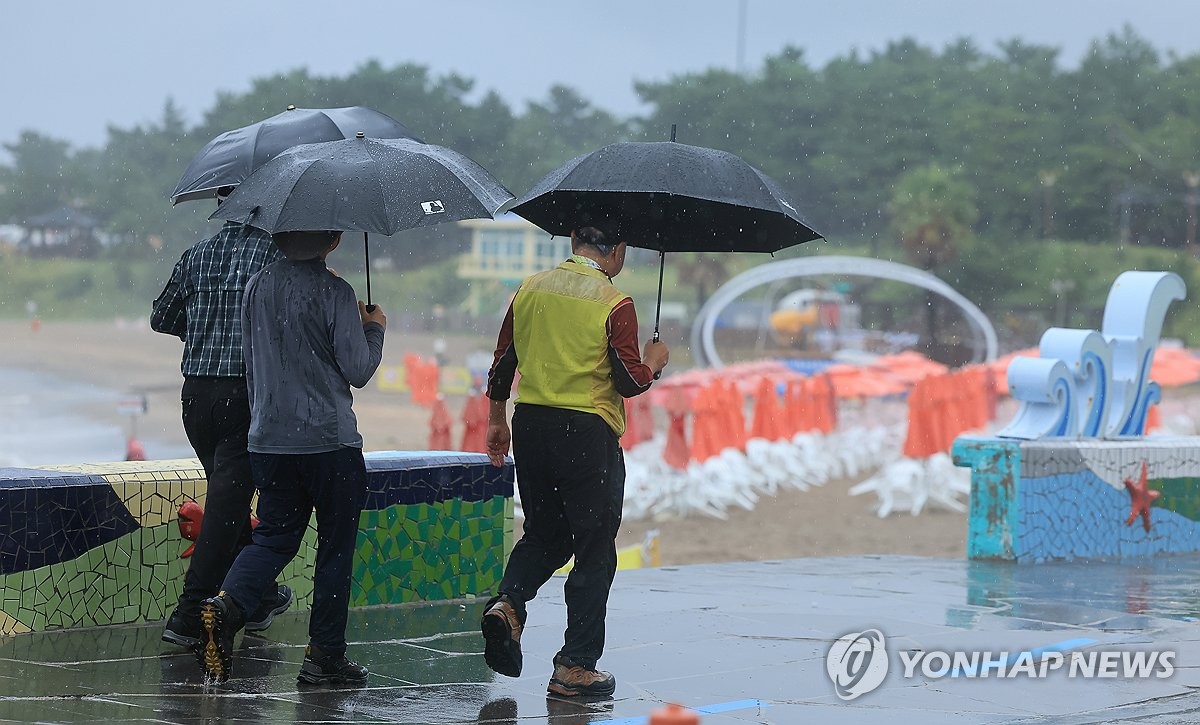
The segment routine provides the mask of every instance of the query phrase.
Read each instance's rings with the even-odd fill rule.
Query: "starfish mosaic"
[[[1144,459],[1140,476],[1136,482],[1128,478],[1124,479],[1125,486],[1130,495],[1131,501],[1131,512],[1126,522],[1127,526],[1131,525],[1140,514],[1146,532],[1151,531],[1150,509],[1152,502],[1160,496],[1160,491],[1148,489],[1148,464]]]

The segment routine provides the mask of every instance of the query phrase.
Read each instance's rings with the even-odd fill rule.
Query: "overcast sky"
[[[81,145],[103,145],[108,124],[126,128],[159,118],[165,100],[171,96],[193,123],[211,106],[218,91],[244,92],[250,80],[301,67],[320,75],[345,75],[370,58],[389,66],[410,61],[430,67],[436,77],[454,71],[476,80],[478,89],[494,89],[517,110],[555,84],[571,85],[599,106],[624,116],[639,112],[633,80],[661,81],[679,73],[738,65],[739,5],[746,7],[743,60],[748,71],[789,44],[802,48],[814,68],[855,48],[869,52],[906,35],[938,50],[958,37],[972,37],[983,51],[993,52],[997,40],[1016,38],[1061,48],[1063,65],[1074,66],[1090,42],[1129,24],[1160,51],[1190,55],[1200,51],[1200,4],[1181,0],[847,0],[816,2],[797,0],[539,0],[404,2],[397,0],[252,0],[248,2],[186,3],[158,0],[0,1],[0,144],[14,142],[22,129],[31,129]]]

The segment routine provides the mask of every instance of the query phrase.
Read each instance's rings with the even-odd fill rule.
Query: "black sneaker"
[[[302,683],[313,684],[349,684],[354,685],[366,683],[369,675],[368,669],[348,659],[344,654],[339,657],[324,656],[315,645],[308,645],[306,652],[297,680]]]
[[[554,658],[554,670],[547,688],[548,693],[567,697],[582,696],[610,696],[615,692],[616,682],[615,677],[610,673],[579,665],[567,657],[559,655]]]
[[[518,612],[508,595],[500,595],[487,606],[481,618],[480,628],[485,640],[485,661],[490,668],[497,673],[511,677],[519,677],[522,669],[523,659],[520,643],[523,627]]]
[[[232,654],[235,634],[243,625],[241,614],[236,605],[223,592],[217,596],[202,600],[199,618],[203,632],[200,644],[196,650],[197,658],[204,672],[205,679],[218,684],[225,682],[230,676],[232,665]]]
[[[248,632],[256,632],[265,630],[270,627],[275,616],[284,612],[290,607],[293,599],[292,590],[286,585],[278,585],[273,592],[263,599],[258,608],[245,622],[244,629]]]
[[[202,635],[202,631],[199,620],[196,616],[189,617],[183,614],[181,609],[177,607],[167,621],[162,636],[163,641],[190,649],[198,647]]]

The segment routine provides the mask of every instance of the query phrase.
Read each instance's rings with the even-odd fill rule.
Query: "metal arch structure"
[[[691,329],[690,345],[699,366],[722,367],[723,363],[716,351],[713,339],[715,323],[721,311],[744,293],[758,286],[796,277],[827,275],[864,276],[900,282],[922,288],[942,296],[962,310],[972,329],[974,346],[974,362],[991,362],[997,357],[998,343],[994,327],[983,311],[945,282],[930,273],[907,265],[867,257],[819,256],[776,261],[755,267],[733,278],[719,288],[705,303],[698,312]]]

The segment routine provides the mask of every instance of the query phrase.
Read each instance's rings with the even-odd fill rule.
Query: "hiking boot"
[[[609,696],[615,692],[616,680],[612,674],[581,666],[568,658],[559,655],[554,658],[554,670],[547,688],[548,693],[563,696]]]
[[[198,647],[202,634],[202,629],[197,616],[187,617],[178,606],[167,621],[161,639],[166,642],[190,649]]]
[[[196,650],[197,658],[204,672],[205,679],[218,684],[225,682],[229,677],[231,672],[234,637],[237,631],[242,628],[242,616],[236,605],[222,592],[217,596],[202,600],[199,619],[202,632],[201,641]]]
[[[485,640],[485,661],[490,668],[497,673],[511,677],[518,677],[522,669],[522,654],[520,644],[520,639],[523,627],[516,609],[507,595],[500,595],[485,611],[481,618],[481,630]]]
[[[338,657],[324,656],[316,646],[310,644],[306,649],[306,653],[298,677],[299,682],[310,684],[364,684],[370,675],[368,669],[348,659],[344,654]]]
[[[275,616],[284,612],[290,607],[293,599],[292,590],[286,585],[277,585],[273,593],[264,598],[257,609],[245,622],[244,629],[248,632],[256,632],[265,630],[270,627]]]

